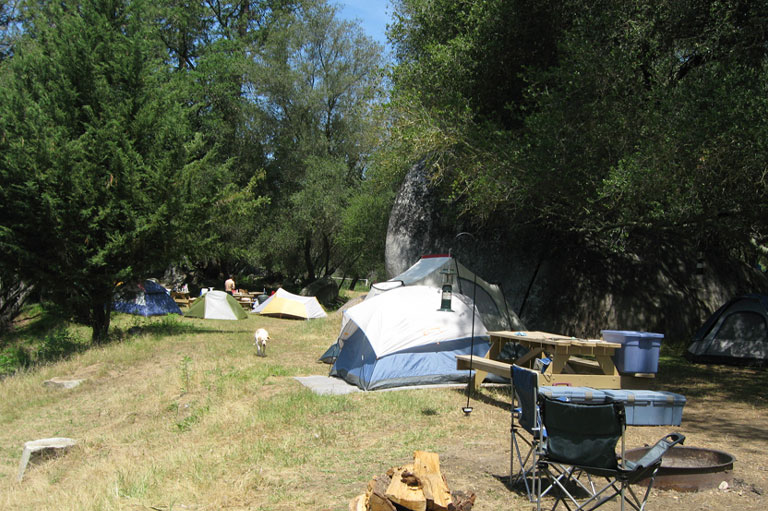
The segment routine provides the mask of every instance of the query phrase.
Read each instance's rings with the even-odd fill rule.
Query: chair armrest
[[[685,437],[683,434],[675,432],[669,434],[661,439],[652,447],[639,459],[633,462],[625,459],[625,468],[631,471],[637,470],[654,465],[660,461],[667,450],[675,445],[684,443]]]

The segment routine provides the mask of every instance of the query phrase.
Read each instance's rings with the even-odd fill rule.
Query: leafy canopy
[[[163,50],[152,24],[153,4],[142,0],[85,0],[75,3],[30,3],[22,37],[12,58],[2,63],[0,100],[0,202],[2,266],[18,269],[20,276],[50,292],[59,304],[91,322],[95,341],[103,340],[108,330],[112,295],[116,283],[142,278],[163,267],[178,254],[179,242],[191,229],[188,222],[212,195],[202,175],[217,168],[212,153],[190,129],[188,116],[163,63]]]

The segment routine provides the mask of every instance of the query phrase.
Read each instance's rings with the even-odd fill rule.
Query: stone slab
[[[77,443],[74,439],[57,437],[29,441],[24,444],[24,448],[20,462],[17,480],[21,481],[28,465],[31,462],[57,456],[64,453]]]

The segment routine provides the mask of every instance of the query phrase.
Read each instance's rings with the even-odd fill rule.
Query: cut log
[[[380,493],[383,495],[385,494],[388,487],[391,482],[392,475],[388,470],[388,473],[380,476],[374,476],[369,482],[367,488],[367,495],[376,492]]]
[[[385,496],[377,492],[371,494],[368,500],[368,511],[396,511],[395,505]]]
[[[394,505],[386,496],[386,492],[388,487],[391,482],[391,476],[387,475],[375,476],[369,481],[366,495],[368,496],[368,511],[397,511]]]
[[[360,494],[354,498],[350,501],[349,506],[349,511],[366,511],[367,508],[366,503],[366,494]]]
[[[420,482],[424,495],[427,501],[427,510],[432,511],[447,511],[452,502],[451,494],[447,484],[440,470],[439,455],[435,453],[423,451],[415,451],[414,456],[414,474]]]
[[[407,484],[416,482],[413,476],[413,465],[409,464],[394,470],[392,480],[386,492],[385,496],[394,503],[413,511],[426,511],[426,499],[422,490],[418,484]]]

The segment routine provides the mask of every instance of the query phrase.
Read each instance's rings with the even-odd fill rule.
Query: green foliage
[[[750,238],[765,239],[768,189],[763,162],[766,158],[766,84],[768,3],[764,2],[693,0],[682,2],[487,1],[465,2],[402,0],[397,2],[391,34],[399,61],[394,73],[393,111],[395,151],[389,151],[390,165],[404,167],[426,157],[443,196],[472,223],[527,226],[555,237],[604,250],[623,250],[641,247],[647,242],[678,243],[682,238],[694,244],[749,247]]]
[[[0,376],[11,374],[19,370],[29,366],[32,362],[32,358],[26,349],[21,346],[11,346],[3,349],[0,353]]]
[[[341,224],[336,240],[342,254],[346,254],[346,258],[339,264],[339,269],[347,276],[365,278],[374,270],[378,269],[382,262],[385,249],[385,243],[391,205],[394,199],[394,191],[389,187],[381,187],[372,180],[366,180],[349,200],[346,208],[342,211],[340,220]]]
[[[4,0],[0,2],[0,62],[6,58],[12,56],[13,52],[13,46],[19,34],[21,15],[18,2]]]
[[[178,92],[161,62],[162,50],[152,24],[150,3],[141,0],[110,2],[82,1],[76,10],[58,4],[30,5],[30,16],[14,57],[4,63],[0,96],[0,169],[3,185],[0,194],[2,265],[18,269],[22,277],[43,286],[58,302],[92,324],[95,341],[106,339],[113,288],[117,282],[140,278],[163,267],[176,256],[179,241],[214,191],[205,178],[218,172],[210,150],[197,144]]]
[[[378,141],[380,132],[370,111],[379,98],[382,81],[380,47],[364,36],[357,26],[335,19],[335,9],[322,2],[308,2],[295,12],[278,18],[275,27],[265,38],[252,70],[252,80],[260,85],[260,107],[266,127],[270,128],[268,150],[272,156],[265,166],[268,186],[273,199],[264,212],[265,222],[254,249],[259,259],[288,278],[311,282],[318,276],[329,275],[355,255],[345,250],[346,246],[336,241],[341,230],[343,212],[359,188],[369,155]]]
[[[82,352],[87,348],[87,344],[72,330],[64,326],[59,326],[45,332],[41,338],[27,338],[26,341],[17,339],[14,344],[6,347],[0,352],[0,375],[13,373],[21,369],[36,365],[53,362],[67,358],[73,354]]]
[[[66,358],[71,355],[82,351],[88,346],[72,332],[66,328],[60,328],[50,333],[43,338],[37,349],[35,358],[37,363],[46,362],[54,362],[58,360]]]

